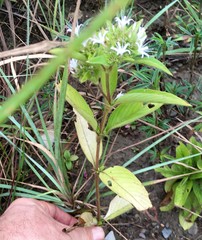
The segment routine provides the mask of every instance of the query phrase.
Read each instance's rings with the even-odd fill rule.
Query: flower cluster
[[[129,18],[126,15],[121,17],[116,17],[114,23],[107,22],[106,27],[101,29],[97,32],[90,38],[85,41],[82,45],[81,53],[86,57],[87,61],[85,62],[78,61],[74,59],[70,59],[70,70],[72,74],[79,78],[81,82],[88,80],[96,82],[99,74],[99,67],[102,65],[110,67],[115,64],[120,64],[124,62],[132,62],[135,58],[140,57],[149,57],[148,53],[148,48],[145,44],[146,36],[145,28],[141,26],[142,21],[135,22],[134,20]],[[76,26],[75,35],[78,36],[83,24]],[[94,63],[92,60],[99,56],[101,60],[99,66],[98,62]],[[72,30],[68,28],[67,33],[71,32]]]

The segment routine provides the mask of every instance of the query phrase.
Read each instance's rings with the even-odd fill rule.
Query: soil
[[[128,213],[124,214],[111,222],[105,228],[106,233],[113,230],[117,240],[121,239],[136,240],[140,240],[145,239],[150,240],[154,239],[158,240],[162,240],[166,239],[171,240],[189,240],[193,239],[198,240],[202,239],[202,222],[199,217],[193,228],[185,232],[179,224],[178,217],[178,208],[170,212],[161,212],[159,209],[161,201],[164,199],[165,195],[163,183],[147,187],[154,208],[147,212],[139,212],[134,209]],[[118,132],[118,136],[111,151],[112,153],[107,162],[108,166],[117,165],[121,165],[136,154],[147,146],[153,142],[148,140],[146,143],[134,147],[130,147],[126,150],[116,152],[116,151],[135,144],[147,138],[145,133],[139,130],[140,123],[138,123],[135,130],[124,128]],[[177,58],[171,56],[167,60],[169,63],[169,68],[172,69],[173,77],[168,79],[164,79],[164,81],[170,81],[174,80],[180,83],[184,80],[190,81],[190,73],[189,69],[190,65],[190,59],[188,55]],[[138,0],[136,12],[140,15],[146,16],[145,22],[150,19],[152,15],[160,11],[162,8],[168,1],[156,0],[158,1]],[[196,89],[201,80],[202,69],[201,60],[199,60],[196,64],[192,78],[191,83],[197,85],[193,96],[191,95],[190,99],[195,100],[201,100],[201,93],[202,89]],[[95,13],[103,2],[87,0],[82,3],[81,9],[82,13],[81,17],[81,21]],[[190,111],[185,114],[175,107],[166,110],[167,117],[170,116],[173,126],[180,121],[177,119],[186,120],[190,119],[196,114]],[[151,160],[151,155],[148,153],[141,157],[134,163],[129,166],[130,171],[134,171],[158,163],[160,159]],[[166,34],[168,30],[165,23],[168,19],[165,16],[158,19],[149,30],[150,34],[154,31],[158,32],[161,34]],[[149,171],[136,176],[143,182],[144,182],[161,178],[161,176],[153,171]],[[161,144],[165,146],[169,145],[176,146],[177,139],[171,138],[166,140],[167,142]],[[74,11],[75,1],[71,1],[72,4],[68,3],[69,6],[68,11]],[[169,237],[163,237],[162,231],[170,231]],[[185,136],[189,138],[191,135],[190,131],[186,130]],[[110,199],[106,199],[102,204],[107,206]],[[35,42],[33,35],[32,37],[32,42]],[[173,29],[169,29],[170,33],[172,33]],[[36,42],[39,40],[37,37]],[[116,132],[114,136],[115,139]]]

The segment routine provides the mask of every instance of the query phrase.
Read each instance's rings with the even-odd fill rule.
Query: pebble
[[[168,239],[172,232],[173,231],[169,228],[165,227],[162,231],[162,236],[163,234],[164,239]]]
[[[105,238],[105,240],[116,240],[115,236],[113,231],[110,231]]]
[[[198,232],[198,227],[196,222],[195,222],[192,227],[188,230],[188,233],[193,236],[197,234]]]
[[[146,238],[145,234],[141,232],[139,235],[140,238],[141,236],[141,239],[146,239]]]

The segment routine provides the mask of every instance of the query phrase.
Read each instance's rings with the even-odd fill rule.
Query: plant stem
[[[111,96],[110,92],[109,79],[109,70],[107,70],[106,73],[106,85],[107,99],[109,104],[111,104]]]
[[[100,131],[98,135],[97,136],[97,144],[96,153],[95,170],[95,180],[96,198],[97,216],[98,225],[100,224],[101,220],[101,215],[100,202],[100,198],[99,181],[100,183],[99,176],[99,168],[100,150],[101,144],[104,130],[108,117],[109,112],[110,114],[111,108],[109,105],[105,105],[104,109],[103,116],[102,120],[100,124]]]
[[[95,171],[95,180],[96,196],[96,202],[97,212],[97,216],[98,226],[100,222],[101,213],[100,208],[100,199],[99,182],[99,159],[100,151],[101,137],[99,134],[97,137],[97,145],[96,154]]]

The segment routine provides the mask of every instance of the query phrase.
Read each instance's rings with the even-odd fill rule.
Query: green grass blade
[[[162,15],[171,7],[177,2],[180,0],[176,0],[172,2],[168,5],[167,5],[153,17],[144,27],[147,28],[154,22],[158,19],[160,19],[158,18]]]
[[[164,140],[168,137],[182,128],[190,124],[191,123],[195,122],[200,119],[202,118],[201,116],[186,122],[182,125],[168,133],[150,145],[136,155],[130,159],[125,163],[122,165],[125,167],[129,166],[129,165],[135,161],[141,156],[145,153],[149,151],[152,148]]]
[[[61,193],[65,193],[64,192],[61,186],[59,185],[57,180],[44,168],[32,158],[28,155],[25,153],[23,153],[27,159],[26,160],[27,164],[29,164],[30,166],[31,163],[35,165],[39,170],[41,170],[42,173],[52,182]],[[0,131],[0,137],[2,137],[11,145],[20,153],[22,153],[22,150],[20,148],[16,147],[14,143],[6,136],[4,135],[2,131]],[[40,175],[36,170],[35,173],[39,177]],[[40,179],[41,181],[41,176]]]

